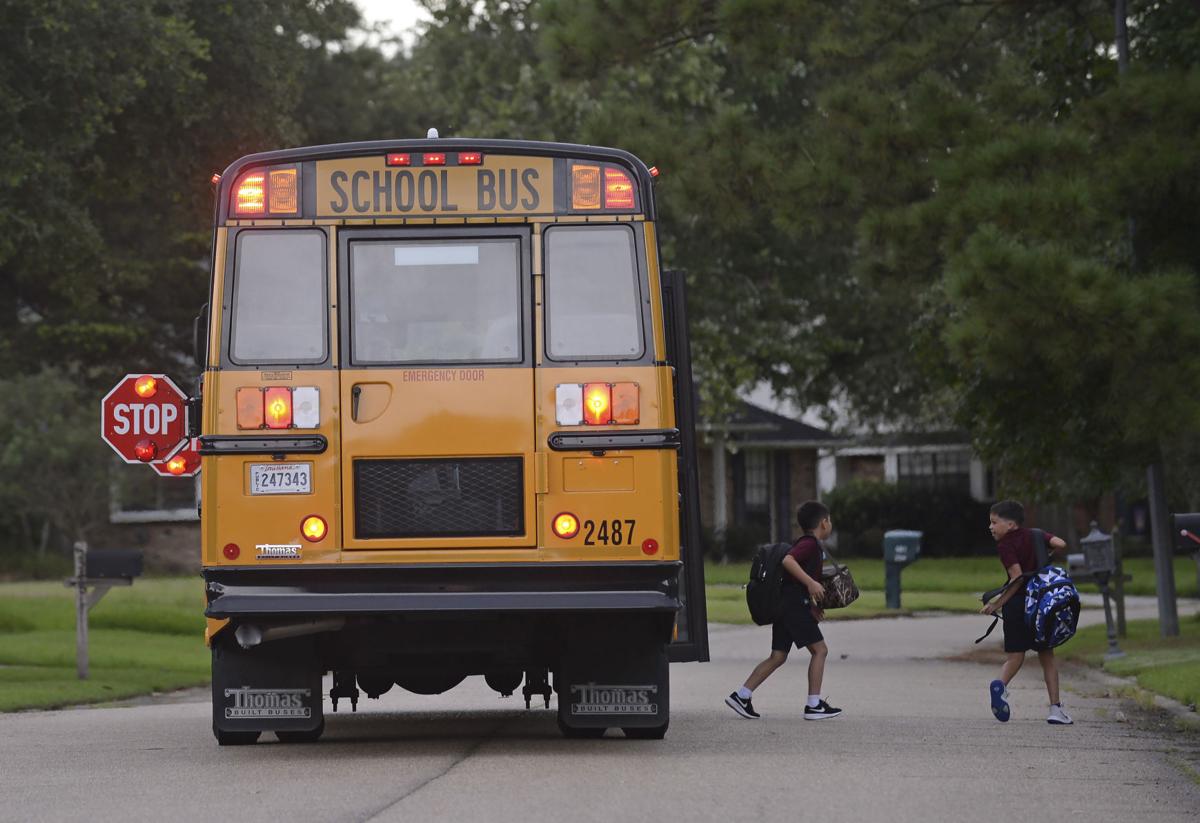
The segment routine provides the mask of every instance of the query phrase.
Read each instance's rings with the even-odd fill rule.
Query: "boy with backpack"
[[[1025,621],[1024,587],[1014,581],[1039,569],[1037,549],[1032,531],[1023,527],[1024,511],[1020,503],[1006,499],[991,506],[989,530],[996,541],[999,557],[1008,574],[1010,583],[999,596],[983,606],[981,613],[992,615],[1000,611],[1003,617],[1004,649],[1007,655],[998,678],[989,684],[992,713],[1002,723],[1010,719],[1007,685],[1022,667],[1027,651],[1035,649],[1034,634]],[[1071,725],[1073,721],[1062,708],[1059,693],[1059,672],[1052,648],[1036,650],[1042,669],[1050,703],[1047,723],[1055,725]],[[1057,553],[1066,547],[1065,541],[1047,532],[1044,537],[1050,549]]]
[[[772,626],[771,654],[754,668],[742,687],[731,693],[725,703],[743,718],[756,719],[761,716],[753,709],[751,698],[753,690],[785,662],[792,646],[807,648],[811,655],[808,671],[808,699],[804,714],[806,721],[838,717],[842,709],[832,707],[822,699],[820,693],[828,650],[818,623],[824,616],[818,605],[826,592],[821,582],[824,550],[821,543],[833,530],[828,508],[818,501],[807,501],[799,507],[797,515],[798,523],[804,534],[790,549],[782,562],[783,570],[780,613]]]

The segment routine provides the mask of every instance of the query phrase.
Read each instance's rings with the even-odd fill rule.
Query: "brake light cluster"
[[[299,169],[294,166],[253,170],[242,174],[234,188],[233,209],[235,215],[246,217],[279,216],[296,216],[299,211]]]
[[[616,166],[574,163],[571,166],[571,198],[572,208],[576,210],[634,210],[636,206],[636,190],[632,179],[626,171]]]
[[[314,429],[319,427],[320,417],[319,388],[315,387],[293,387],[273,386],[269,387],[241,387],[236,392],[237,423],[238,429]]]
[[[640,396],[638,383],[628,382],[614,383],[558,384],[556,388],[556,422],[560,425],[630,425],[640,423]]]

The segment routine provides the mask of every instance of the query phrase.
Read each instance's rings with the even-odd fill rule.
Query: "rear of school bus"
[[[222,744],[252,743],[266,730],[286,741],[314,741],[324,729],[324,706],[351,708],[395,688],[435,695],[480,674],[495,691],[549,707],[555,693],[559,726],[567,736],[595,736],[617,726],[633,737],[662,737],[669,721],[669,661],[708,659],[698,532],[691,381],[681,281],[659,267],[651,171],[626,151],[563,144],[435,139],[334,145],[251,155],[229,166],[218,183],[206,360],[201,391],[202,546],[213,676],[214,733]]]

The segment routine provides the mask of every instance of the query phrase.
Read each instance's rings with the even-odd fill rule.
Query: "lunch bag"
[[[824,566],[822,570],[822,583],[825,589],[825,593],[822,601],[816,605],[822,609],[836,609],[848,606],[859,598],[860,592],[847,566],[839,564],[826,547],[823,552],[831,562],[831,566]]]

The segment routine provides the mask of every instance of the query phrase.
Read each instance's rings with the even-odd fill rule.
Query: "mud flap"
[[[620,642],[611,636],[592,643],[573,644],[574,648],[561,662],[555,678],[555,689],[558,693],[558,720],[563,729],[603,729],[611,727],[665,729],[669,721],[669,668],[666,643],[642,635],[635,641]]]
[[[232,633],[227,634],[212,646],[212,696],[214,732],[251,732],[274,731],[313,732],[323,725],[322,672],[318,670],[317,658],[311,637],[272,641],[247,650],[243,649],[233,640]]]

